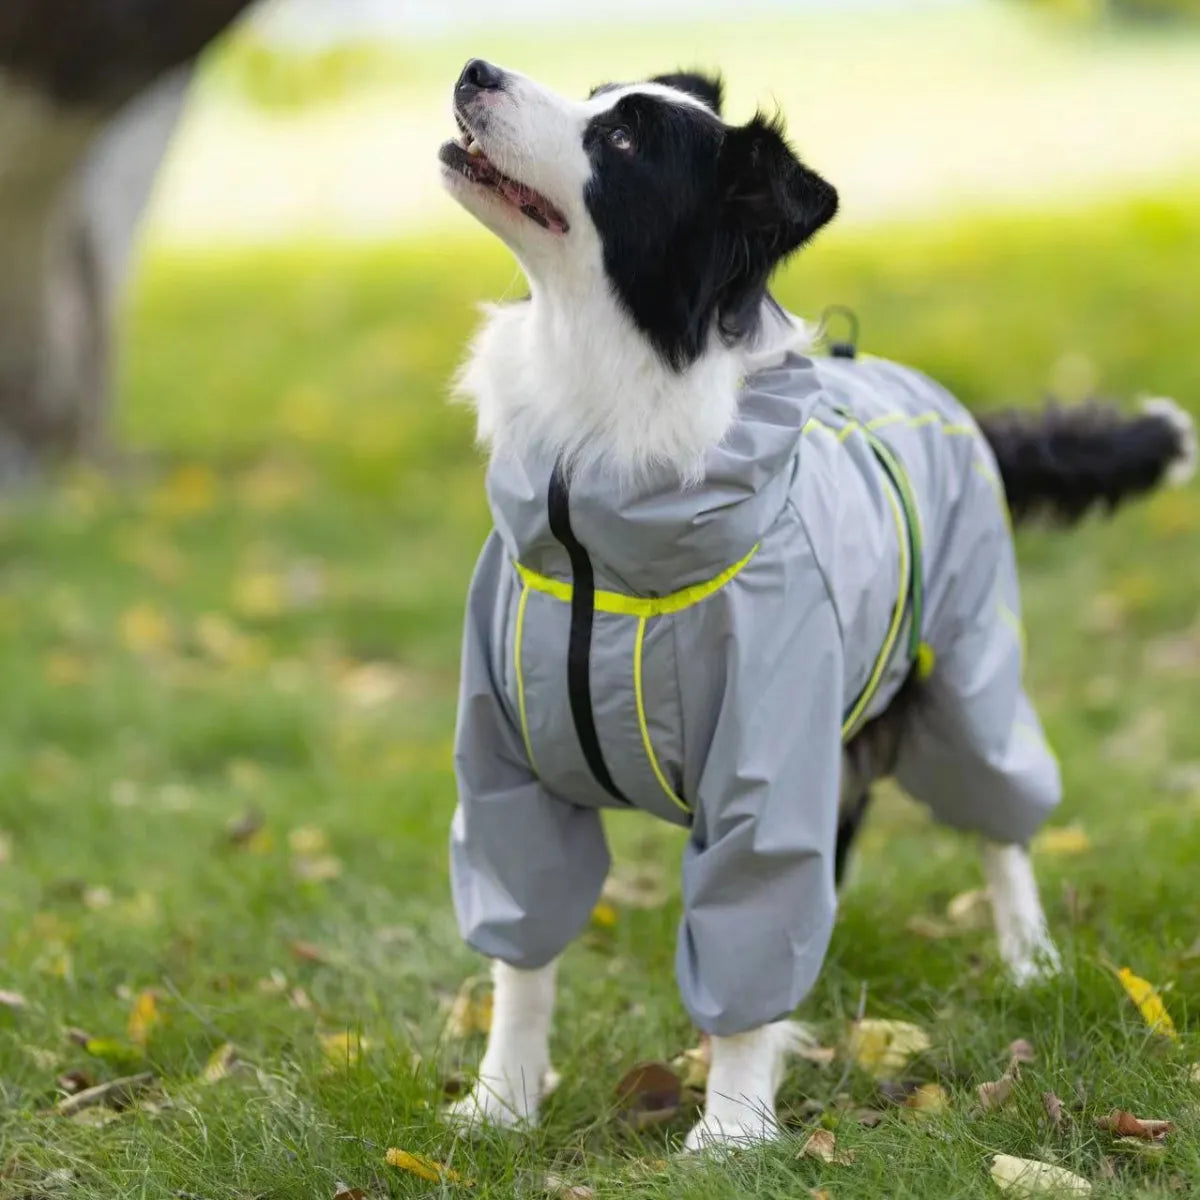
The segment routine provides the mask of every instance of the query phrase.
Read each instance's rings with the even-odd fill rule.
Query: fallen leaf
[[[1065,1121],[1063,1102],[1053,1091],[1043,1092],[1043,1106],[1052,1125],[1056,1127],[1062,1127]]]
[[[1032,1043],[1025,1039],[1017,1039],[1012,1042],[1009,1047],[1010,1064],[1015,1063],[1025,1064],[1035,1062],[1036,1053]]]
[[[981,1108],[985,1111],[991,1111],[1003,1107],[1011,1098],[1016,1080],[1013,1075],[1007,1073],[997,1080],[981,1083],[977,1089]]]
[[[545,1194],[557,1200],[594,1200],[595,1193],[593,1189],[585,1185],[571,1184],[555,1174],[548,1174],[543,1181],[542,1190]]]
[[[332,1200],[368,1200],[368,1194],[364,1189],[351,1187],[339,1181],[336,1185],[337,1189]]]
[[[71,687],[81,684],[88,678],[91,669],[88,661],[79,654],[66,650],[55,650],[47,654],[43,661],[43,675],[48,683],[57,687]]]
[[[298,940],[290,943],[289,948],[291,954],[297,961],[314,964],[324,964],[329,961],[325,951],[314,943]]]
[[[0,1008],[5,1008],[11,1011],[16,1011],[26,1008],[27,1002],[23,995],[14,991],[0,990]]]
[[[253,572],[238,578],[234,583],[232,601],[235,611],[246,618],[257,619],[275,617],[282,611],[284,604],[283,588],[278,576],[265,572]]]
[[[623,1107],[633,1108],[656,1109],[679,1104],[681,1092],[681,1080],[666,1063],[652,1061],[637,1064],[626,1073],[616,1086],[615,1093],[618,1104]]]
[[[1200,1085],[1200,1062],[1190,1064],[1188,1071],[1188,1078],[1190,1083]]]
[[[264,827],[264,816],[259,810],[250,809],[230,820],[225,827],[225,837],[232,845],[243,845],[249,843]]]
[[[1114,1108],[1109,1114],[1096,1119],[1097,1126],[1114,1133],[1122,1138],[1138,1138],[1154,1141],[1162,1141],[1174,1128],[1173,1124],[1166,1120],[1138,1118],[1128,1111]]]
[[[158,608],[147,601],[128,608],[122,613],[119,623],[121,637],[127,649],[136,654],[145,655],[161,651],[169,646],[173,636],[171,624]]]
[[[136,1096],[145,1091],[153,1084],[155,1076],[150,1072],[143,1072],[136,1075],[115,1079],[80,1091],[66,1097],[56,1105],[55,1112],[62,1116],[71,1116],[85,1109],[101,1105],[119,1110],[129,1107]]]
[[[1045,828],[1032,839],[1031,847],[1034,853],[1049,857],[1065,857],[1086,853],[1091,847],[1091,841],[1089,836],[1080,824],[1076,823],[1070,825]]]
[[[706,1085],[711,1059],[711,1040],[707,1034],[701,1034],[700,1044],[686,1050],[671,1062],[671,1067],[681,1078],[682,1086],[686,1089],[702,1090]]]
[[[340,877],[343,867],[341,860],[332,855],[321,855],[316,857],[300,856],[293,857],[291,861],[292,874],[300,881],[307,883],[320,883],[329,882]]]
[[[186,464],[176,469],[157,489],[151,498],[154,510],[168,517],[183,517],[199,515],[210,510],[216,502],[217,479],[211,468],[204,464]]]
[[[1166,1153],[1167,1147],[1163,1141],[1143,1138],[1136,1136],[1116,1137],[1112,1144],[1112,1149],[1125,1153],[1149,1155],[1161,1155]]]
[[[154,990],[148,989],[138,993],[135,998],[128,1019],[128,1034],[131,1041],[141,1049],[145,1049],[153,1032],[163,1021],[163,1017],[158,1007],[157,994]]]
[[[590,919],[593,926],[600,929],[610,930],[616,927],[619,919],[618,910],[611,904],[601,899],[593,908]]]
[[[1010,1191],[1019,1196],[1062,1195],[1086,1195],[1091,1193],[1091,1184],[1085,1179],[1065,1169],[1043,1162],[1002,1154],[993,1155],[990,1173],[993,1180],[1002,1191]]]
[[[992,905],[990,892],[985,888],[968,890],[955,896],[947,903],[946,917],[957,930],[970,931],[989,928],[992,918]]]
[[[326,833],[320,828],[312,825],[298,827],[290,831],[288,835],[288,845],[293,854],[304,856],[314,856],[324,853],[328,848],[328,839]]]
[[[931,940],[940,940],[951,937],[957,932],[951,924],[938,918],[929,916],[925,914],[916,914],[906,920],[905,927],[906,931],[916,936]]]
[[[235,1047],[230,1043],[225,1043],[215,1049],[209,1058],[202,1073],[202,1079],[205,1083],[213,1084],[229,1076],[238,1062],[238,1058]]]
[[[927,1113],[939,1112],[948,1109],[950,1105],[949,1096],[943,1087],[935,1083],[926,1083],[916,1088],[909,1093],[904,1101],[905,1106],[910,1109]]]
[[[858,1065],[878,1078],[886,1077],[900,1070],[912,1057],[929,1049],[932,1043],[923,1029],[907,1022],[879,1019],[865,1019],[855,1022],[851,1027],[848,1052]]]
[[[838,1151],[835,1134],[830,1130],[821,1128],[813,1132],[803,1145],[797,1158],[811,1157],[832,1165],[849,1165],[854,1161],[855,1153],[851,1151]]]
[[[884,1118],[885,1114],[879,1110],[866,1107],[859,1107],[851,1110],[849,1116],[857,1122],[868,1128],[872,1128],[878,1125]]]
[[[821,1188],[810,1188],[807,1195],[813,1200],[832,1200],[832,1195],[827,1189]]]
[[[337,1067],[345,1067],[356,1064],[370,1045],[370,1041],[351,1029],[318,1035],[323,1053],[330,1066]]]
[[[445,1028],[445,1036],[458,1040],[463,1040],[475,1034],[485,1034],[490,1031],[493,1011],[493,997],[490,990],[481,992],[481,978],[475,977],[464,981],[451,1005]]]
[[[95,1079],[85,1071],[80,1069],[75,1069],[59,1075],[56,1080],[57,1087],[68,1096],[74,1095],[96,1085]]]
[[[1173,1022],[1159,994],[1148,981],[1137,976],[1127,967],[1122,967],[1117,971],[1118,978],[1126,992],[1138,1007],[1150,1030],[1177,1041],[1178,1035]]]
[[[462,1183],[468,1186],[473,1186],[473,1182],[462,1178],[460,1174],[451,1168],[421,1155],[413,1154],[397,1148],[388,1148],[385,1155],[385,1162],[392,1167],[412,1173],[427,1181],[437,1183],[445,1182]]]

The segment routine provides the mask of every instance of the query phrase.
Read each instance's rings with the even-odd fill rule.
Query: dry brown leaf
[[[1121,1138],[1137,1138],[1153,1141],[1162,1141],[1174,1128],[1173,1123],[1167,1120],[1138,1118],[1126,1110],[1114,1109],[1109,1114],[1096,1119],[1097,1126],[1112,1132]]]
[[[312,943],[300,940],[290,942],[289,949],[291,954],[297,961],[315,964],[323,964],[329,962],[326,953],[319,947]]]
[[[1011,1063],[1027,1064],[1035,1061],[1036,1053],[1032,1043],[1025,1039],[1016,1039],[1010,1045],[1008,1050]]]
[[[810,1188],[807,1195],[813,1200],[832,1200],[832,1195],[827,1189],[821,1188]]]
[[[437,1183],[445,1182],[460,1183],[466,1186],[473,1186],[473,1181],[466,1180],[452,1168],[421,1155],[415,1154],[396,1148],[388,1148],[385,1155],[385,1162],[392,1167],[414,1174],[427,1181]]]
[[[546,1176],[542,1185],[542,1192],[556,1200],[593,1200],[596,1194],[592,1188],[586,1185],[572,1184],[557,1175],[551,1173]]]
[[[88,1108],[102,1105],[118,1110],[129,1107],[137,1095],[145,1091],[153,1084],[155,1077],[150,1071],[116,1079],[74,1093],[66,1097],[56,1105],[55,1112],[62,1116],[72,1116]]]
[[[956,930],[969,931],[989,928],[992,917],[992,905],[990,892],[984,887],[959,893],[948,902],[946,910],[946,917]]]
[[[949,1108],[950,1103],[948,1094],[941,1085],[934,1083],[926,1083],[912,1090],[905,1099],[904,1103],[907,1108],[921,1112],[928,1113],[943,1111]]]
[[[483,981],[479,976],[464,981],[451,1005],[445,1028],[445,1036],[461,1041],[475,1034],[487,1034],[491,1029],[493,998],[491,991],[479,992]]]
[[[884,1118],[885,1114],[879,1110],[866,1107],[859,1107],[851,1110],[849,1116],[861,1125],[870,1128],[877,1126]]]
[[[1118,978],[1127,993],[1137,1006],[1148,1026],[1153,1031],[1174,1040],[1179,1038],[1172,1019],[1166,1009],[1160,995],[1148,981],[1137,976],[1128,967],[1122,967],[1117,972]]]
[[[835,1134],[831,1131],[823,1128],[814,1131],[805,1142],[799,1153],[798,1158],[811,1157],[832,1165],[849,1165],[854,1161],[855,1153],[851,1151],[838,1151]]]
[[[264,818],[262,813],[254,809],[250,809],[231,820],[225,827],[225,836],[232,845],[243,845],[250,842],[264,827]]]
[[[368,1200],[368,1193],[362,1188],[353,1188],[339,1181],[336,1185],[337,1189],[332,1200]]]
[[[929,1049],[932,1043],[925,1031],[918,1026],[906,1022],[880,1019],[864,1019],[854,1023],[851,1028],[849,1042],[849,1054],[859,1066],[881,1079],[897,1073],[912,1057]]]
[[[95,1086],[96,1081],[92,1076],[82,1069],[74,1069],[58,1076],[56,1082],[57,1087],[67,1096],[72,1096],[87,1089]]]
[[[128,1020],[128,1034],[131,1041],[141,1049],[145,1049],[155,1029],[162,1024],[164,1018],[158,1007],[158,993],[152,989],[144,989],[135,996]]]
[[[1091,1184],[1085,1179],[1064,1169],[1044,1162],[1000,1154],[993,1156],[990,1172],[992,1179],[1000,1189],[1018,1196],[1031,1197],[1046,1195],[1086,1195],[1091,1193]]]
[[[1043,1106],[1052,1125],[1056,1127],[1062,1127],[1065,1121],[1063,1102],[1053,1091],[1043,1092]]]
[[[1016,1080],[1013,1075],[1007,1073],[998,1080],[981,1083],[977,1089],[981,1108],[985,1111],[990,1111],[998,1109],[1008,1103],[1011,1098]]]
[[[0,990],[0,1008],[4,1008],[11,1011],[15,1011],[23,1009],[27,1006],[27,1002],[24,996],[14,991],[4,990]]]
[[[661,1113],[671,1110],[678,1113],[682,1099],[682,1084],[680,1078],[665,1062],[644,1062],[636,1065],[628,1071],[616,1085],[615,1094],[618,1107],[627,1112],[636,1114]]]

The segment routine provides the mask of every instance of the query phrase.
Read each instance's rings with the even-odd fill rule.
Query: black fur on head
[[[654,77],[651,81],[683,92],[691,95],[705,104],[718,116],[722,114],[724,91],[723,81],[719,75],[713,76],[694,71],[679,71]]]
[[[770,274],[786,257],[807,242],[837,211],[836,189],[799,160],[786,143],[780,121],[757,115],[744,126],[725,126],[709,103],[720,104],[720,83],[691,75],[660,77],[656,82],[686,79],[685,90],[701,99],[705,108],[650,93],[628,92],[590,122],[583,141],[594,168],[584,199],[601,241],[606,272],[621,303],[669,366],[681,370],[702,355],[713,328],[728,345],[750,337],[757,329]]]

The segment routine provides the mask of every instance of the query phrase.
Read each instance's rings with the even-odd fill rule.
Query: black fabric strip
[[[578,739],[586,761],[596,780],[611,796],[625,804],[630,803],[612,779],[602,753],[592,709],[590,686],[590,659],[594,610],[594,574],[588,553],[575,537],[571,527],[569,509],[569,489],[557,465],[551,476],[548,492],[548,515],[551,532],[567,551],[571,565],[573,581],[567,669],[569,701]]]

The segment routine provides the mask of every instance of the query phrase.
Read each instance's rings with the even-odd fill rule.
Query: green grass
[[[154,256],[140,278],[129,319],[120,413],[124,463],[113,478],[83,472],[0,508],[0,983],[28,1003],[0,1021],[0,1197],[333,1197],[338,1178],[380,1197],[464,1193],[383,1166],[388,1145],[451,1162],[482,1196],[535,1195],[548,1169],[610,1197],[795,1197],[822,1186],[835,1198],[988,1196],[987,1156],[998,1151],[1054,1160],[1095,1180],[1097,1196],[1194,1195],[1200,1179],[1200,1084],[1187,1083],[1200,995],[1198,928],[1200,489],[1163,495],[1109,523],[1021,538],[1033,690],[1062,761],[1068,797],[1057,823],[1080,822],[1091,849],[1037,859],[1051,921],[1069,968],[1060,982],[1022,994],[1004,982],[986,931],[933,942],[905,928],[980,880],[970,845],[893,796],[874,815],[844,901],[829,963],[803,1012],[833,1044],[866,991],[867,1014],[917,1021],[935,1045],[907,1074],[946,1087],[951,1107],[922,1120],[898,1106],[873,1130],[842,1120],[838,1141],[857,1155],[849,1167],[797,1160],[799,1138],[725,1164],[667,1161],[688,1120],[637,1136],[613,1121],[613,1085],[637,1059],[669,1058],[694,1040],[672,986],[678,834],[642,818],[612,821],[620,867],[660,873],[671,897],[656,909],[625,909],[568,954],[555,1047],[563,1079],[536,1134],[460,1142],[438,1121],[442,1079],[476,1061],[479,1044],[441,1039],[446,1001],[480,963],[459,944],[448,899],[445,840],[454,797],[450,760],[459,623],[467,576],[488,523],[468,417],[442,399],[479,299],[512,290],[513,266],[496,248],[468,240],[352,250],[313,247],[226,259]],[[782,281],[783,298],[806,312],[838,300],[859,309],[867,348],[925,367],[978,407],[1094,380],[1109,393],[1166,392],[1200,408],[1199,192],[1049,217],[826,237]],[[99,1126],[44,1114],[65,1070],[107,1079],[143,1062],[158,1075],[171,1107],[136,1110]],[[836,1122],[835,1092],[877,1103],[876,1083],[842,1061],[796,1067],[782,1099],[794,1114],[811,1098]],[[1162,1156],[1115,1151],[1092,1118],[1116,1106],[1178,1122]],[[1149,1033],[1109,966],[1126,964],[1159,986],[1183,1036],[1177,1045]],[[997,1076],[1016,1037],[1038,1047],[1010,1109],[976,1115],[974,1085]],[[141,1048],[127,1044],[133,995],[156,988],[160,1015]],[[224,1042],[258,1070],[207,1085],[198,1076]],[[349,1029],[367,1041],[359,1062],[328,1062],[319,1037]],[[1041,1117],[1044,1089],[1064,1097],[1073,1122],[1055,1131]],[[251,809],[262,813],[263,832],[234,846],[225,826]],[[69,1026],[127,1045],[98,1057],[66,1037]]]

